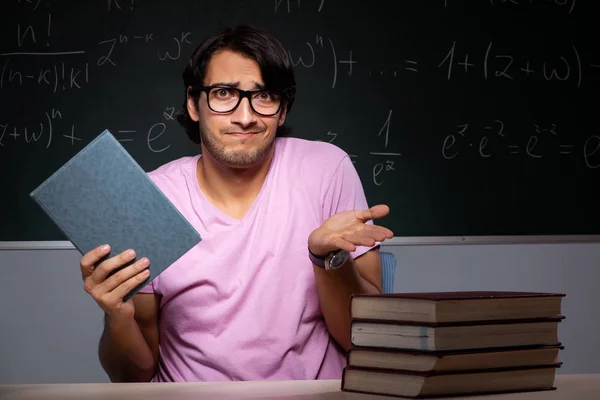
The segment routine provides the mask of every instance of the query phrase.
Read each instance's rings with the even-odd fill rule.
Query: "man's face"
[[[209,108],[207,101],[207,94],[203,92],[200,96],[197,109],[191,97],[188,98],[187,106],[189,114],[194,121],[200,121],[200,135],[204,148],[214,159],[223,164],[235,168],[246,168],[258,165],[265,161],[269,154],[276,136],[277,128],[285,122],[285,111],[283,106],[280,112],[273,116],[263,116],[256,113],[252,110],[248,98],[244,98],[235,110],[227,113],[216,113]],[[239,53],[228,50],[224,50],[214,54],[208,64],[205,75],[204,86],[211,86],[216,85],[233,87],[245,90],[254,90],[264,88],[264,84],[258,62]]]

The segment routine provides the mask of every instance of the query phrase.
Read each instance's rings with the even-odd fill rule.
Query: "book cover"
[[[378,353],[403,354],[406,354],[414,356],[430,356],[439,357],[463,355],[480,354],[488,355],[494,353],[503,353],[515,351],[518,352],[523,352],[535,350],[540,350],[553,349],[564,350],[564,344],[560,343],[549,345],[538,345],[520,346],[497,348],[484,348],[466,349],[444,350],[427,350],[413,349],[391,348],[374,347],[352,346],[348,351],[346,355],[346,359],[348,362],[348,355],[354,351],[366,351]]]
[[[425,351],[417,349],[403,349],[353,346],[346,354],[346,365],[364,368],[377,368],[401,370],[430,371],[461,371],[483,369],[520,367],[552,364],[557,363],[559,352],[565,348],[560,343],[556,345],[540,345],[498,348],[494,349],[486,348],[447,350],[442,351],[436,350]]]
[[[109,131],[105,130],[30,193],[30,197],[35,201],[64,233],[82,255],[105,243],[111,246],[109,258],[131,248],[136,251],[136,260],[146,256],[150,261],[148,279],[131,291],[124,299],[126,301],[201,241],[201,236],[168,199],[127,151]]]
[[[418,324],[404,324],[393,321],[351,321],[351,344],[356,347],[379,347],[428,351],[451,350],[461,350],[480,348],[497,348],[538,345],[555,345],[559,343],[558,336],[558,325],[562,319],[546,319],[548,320],[518,321],[506,321],[502,323],[495,321],[487,321],[477,324],[446,324],[434,326]]]
[[[425,323],[439,323],[493,320],[527,319],[561,317],[562,300],[566,295],[562,293],[503,291],[450,291],[446,292],[418,292],[379,294],[353,294],[350,299],[349,312],[353,318],[406,321],[411,321]]]
[[[464,371],[448,371],[444,372],[395,370],[376,368],[361,368],[348,366],[344,367],[341,382],[341,391],[348,392],[394,396],[410,398],[434,398],[497,394],[556,390],[554,383],[557,369],[561,367],[562,363],[554,363],[549,365],[540,365],[524,367],[484,369]]]

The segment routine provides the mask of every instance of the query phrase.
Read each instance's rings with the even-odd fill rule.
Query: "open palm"
[[[366,224],[366,222],[386,216],[389,212],[389,207],[386,205],[377,205],[365,210],[350,210],[337,213],[326,220],[323,225],[311,233],[308,241],[309,249],[315,254],[320,255],[324,255],[336,250],[341,249],[349,251],[355,251],[357,246],[372,246],[376,243],[393,237],[392,231],[384,227],[373,224]]]

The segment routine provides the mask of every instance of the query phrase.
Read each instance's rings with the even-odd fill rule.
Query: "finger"
[[[390,239],[394,237],[394,236],[393,232],[389,229],[381,226],[374,226],[374,231],[373,236],[374,238],[375,236],[378,241],[382,241],[386,239]]]
[[[100,264],[92,273],[91,278],[97,285],[105,281],[110,273],[116,269],[135,259],[135,250],[129,249],[115,256],[108,259]]]
[[[371,214],[371,219],[378,219],[384,217],[389,214],[390,210],[388,206],[384,204],[379,204],[381,205],[376,205],[370,208]]]
[[[370,224],[356,224],[347,232],[351,235],[363,236],[367,236],[372,237],[379,241],[383,240],[387,238],[393,238],[393,232],[387,228],[378,225]]]
[[[121,301],[129,292],[142,283],[150,276],[150,269],[145,269],[138,273],[129,279],[122,283],[110,293],[115,296]]]
[[[368,246],[373,246],[377,243],[393,237],[393,233],[389,229],[379,226],[362,224],[357,229],[349,231],[341,236],[345,240],[357,245]]]
[[[95,268],[95,265],[104,257],[109,253],[110,249],[110,245],[102,245],[88,252],[81,258],[80,262],[80,266],[82,277],[84,280],[92,274]]]
[[[360,246],[371,247],[376,245],[377,241],[377,240],[371,237],[366,236],[362,236],[362,237],[355,238],[351,241],[357,246]]]
[[[372,236],[368,235],[360,234],[356,234],[348,237],[344,237],[345,240],[357,246],[367,246],[371,247],[375,245],[377,241],[381,241],[376,238]]]
[[[341,249],[351,252],[355,251],[356,249],[356,245],[355,245],[351,242],[346,240],[342,237],[340,236],[335,239],[333,244],[338,248]]]
[[[362,224],[358,225],[354,231],[349,231],[354,234],[372,237],[379,241],[384,239],[393,237],[393,232],[386,228],[378,225],[368,224]]]
[[[132,264],[122,269],[106,279],[105,281],[98,285],[100,291],[105,292],[111,292],[124,282],[147,269],[149,265],[149,260],[145,257]]]
[[[371,220],[381,218],[389,214],[389,206],[382,204],[376,205],[366,210],[362,210],[360,218],[365,222]]]

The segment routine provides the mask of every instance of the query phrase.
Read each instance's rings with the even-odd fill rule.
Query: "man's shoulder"
[[[347,168],[354,168],[351,159],[347,152],[334,144],[326,142],[288,137],[281,140],[283,150],[279,163],[279,168],[286,172],[281,176],[285,176],[288,181],[299,185],[301,184],[310,197],[318,200],[329,188],[331,183],[335,177],[345,173]]]
[[[324,168],[335,167],[343,160],[349,156],[347,152],[332,143],[322,141],[291,137],[278,138],[283,145],[285,158],[296,158],[301,165],[323,169]]]
[[[147,175],[156,183],[184,179],[190,168],[192,168],[191,163],[199,156],[184,156],[163,164],[155,169],[148,172]]]

